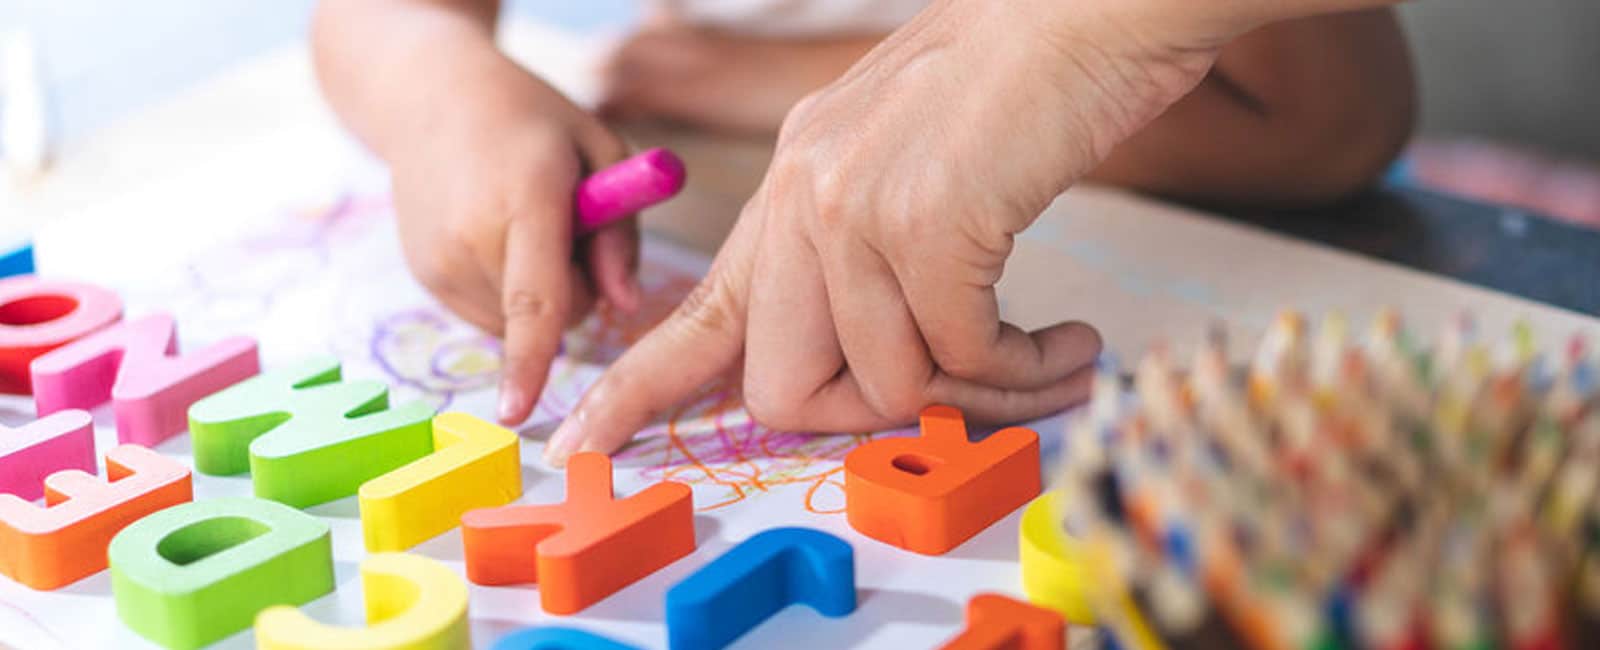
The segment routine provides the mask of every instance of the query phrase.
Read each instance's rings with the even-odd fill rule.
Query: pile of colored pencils
[[[1164,348],[1149,353],[1133,371],[1131,398],[1114,363],[1103,360],[1090,408],[1067,431],[1061,481],[1064,526],[1087,572],[1086,589],[1108,645],[1125,648],[1385,649],[1600,648],[1600,393],[1582,339],[1575,339],[1556,362],[1537,355],[1525,327],[1495,346],[1479,342],[1465,319],[1431,348],[1417,345],[1393,313],[1381,315],[1363,341],[1352,341],[1341,318],[1328,318],[1312,333],[1298,315],[1285,314],[1269,329],[1249,369],[1231,370],[1223,337],[1213,335],[1183,372]]]

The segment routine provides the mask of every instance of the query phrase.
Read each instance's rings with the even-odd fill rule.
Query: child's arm
[[[316,69],[326,98],[348,126],[381,157],[393,157],[420,132],[446,121],[460,111],[481,112],[509,109],[519,102],[510,87],[529,85],[518,67],[499,53],[492,40],[498,9],[497,0],[326,0],[319,4],[312,31]],[[468,98],[476,98],[476,105],[469,105]]]
[[[631,268],[637,252],[636,226],[631,218],[579,242],[576,256],[572,236],[573,191],[582,173],[624,158],[625,146],[603,124],[501,54],[492,41],[498,3],[493,0],[323,0],[314,21],[315,64],[329,102],[355,133],[390,164],[399,232],[408,264],[421,282],[452,311],[488,331],[505,335],[505,358],[499,417],[508,425],[525,419],[536,402],[565,325],[581,317],[598,295],[627,310],[637,303]]]
[[[1223,47],[1214,69],[1196,89],[1120,146],[1088,178],[1174,198],[1220,204],[1287,205],[1323,202],[1341,197],[1374,181],[1404,145],[1413,126],[1414,82],[1403,36],[1391,10],[1382,9],[1302,19],[1268,26],[1245,35]]]

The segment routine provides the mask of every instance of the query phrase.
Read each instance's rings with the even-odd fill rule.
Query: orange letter
[[[966,627],[959,635],[942,646],[940,650],[1064,650],[1066,627],[1060,615],[1055,612],[995,594],[980,594],[970,599],[966,611]]]
[[[572,456],[568,465],[566,502],[560,504],[533,506],[516,505],[469,511],[462,520],[468,579],[478,584],[495,585],[538,581],[543,610],[565,615],[577,612],[693,551],[695,547],[692,494],[687,485],[663,481],[625,499],[615,500],[611,484],[611,461],[605,454],[586,452]]]
[[[1036,496],[1041,488],[1038,434],[1021,426],[1004,429],[977,443],[969,442],[961,411],[947,406],[931,406],[921,413],[921,437],[876,439],[850,451],[845,460],[845,484],[847,520],[858,532],[895,546],[931,556],[947,552]]]
[[[184,465],[137,445],[122,445],[105,455],[109,482],[101,482],[85,472],[74,470],[59,471],[45,479],[46,508],[40,508],[13,495],[0,494],[0,571],[35,589],[55,589],[107,568],[107,548],[112,538],[123,528],[149,514],[193,499],[190,472]]]

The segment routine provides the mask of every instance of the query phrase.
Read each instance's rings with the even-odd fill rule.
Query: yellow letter
[[[1060,493],[1049,491],[1038,497],[1026,507],[1020,523],[1020,559],[1022,572],[1023,592],[1032,603],[1055,610],[1072,623],[1093,626],[1094,618],[1085,591],[1086,571],[1080,564],[1081,550],[1077,542],[1066,537],[1060,527]]]
[[[464,413],[446,412],[433,419],[434,452],[365,483],[359,488],[359,501],[366,548],[372,552],[405,550],[459,525],[461,515],[472,509],[500,506],[512,502],[522,494],[518,437],[508,430]]]
[[[404,553],[378,553],[362,563],[361,574],[369,628],[350,628],[330,626],[314,621],[294,607],[277,606],[266,609],[258,615],[254,626],[258,650],[463,650],[471,647],[467,616],[468,596],[466,584],[454,571],[432,559]]]

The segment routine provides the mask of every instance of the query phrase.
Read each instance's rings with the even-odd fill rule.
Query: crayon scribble
[[[300,296],[333,286],[336,300],[350,314],[329,322],[331,347],[347,364],[346,376],[378,375],[394,389],[394,400],[420,399],[441,411],[493,390],[499,379],[500,341],[475,329],[414,289],[393,240],[391,203],[386,196],[345,196],[311,209],[293,211],[277,228],[258,233],[190,264],[189,295],[202,297],[209,304],[248,302],[248,319],[265,319]],[[665,420],[640,432],[635,442],[617,455],[618,470],[633,469],[643,481],[671,479],[719,492],[701,510],[721,508],[782,489],[801,495],[803,508],[816,513],[843,512],[842,459],[851,449],[879,434],[842,436],[773,431],[754,423],[741,407],[737,389],[715,381]],[[638,313],[628,314],[602,306],[568,334],[532,420],[538,424],[564,418],[607,365],[671,312],[699,279],[694,271],[652,257],[647,250],[639,274],[645,298]],[[373,293],[414,299],[372,300]]]
[[[369,339],[368,352],[372,360],[395,388],[417,393],[437,410],[447,409],[459,394],[493,388],[498,377],[500,350],[499,341],[433,309],[415,308],[390,314],[376,320]]]

